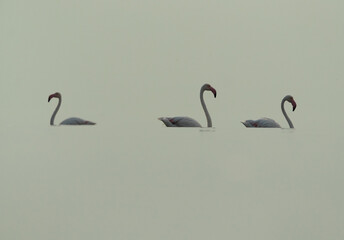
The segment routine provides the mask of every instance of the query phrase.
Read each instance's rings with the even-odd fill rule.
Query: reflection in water
[[[215,127],[211,127],[213,128],[200,128],[200,130],[198,131],[203,132],[215,132]]]

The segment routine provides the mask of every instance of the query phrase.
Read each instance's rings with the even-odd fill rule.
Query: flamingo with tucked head
[[[246,120],[245,122],[241,122],[247,127],[252,127],[271,128],[281,128],[281,127],[277,122],[272,119],[268,118],[260,118],[262,119],[254,120]],[[281,108],[282,112],[288,123],[290,128],[294,128],[292,121],[291,121],[286,112],[284,107],[284,103],[287,101],[292,104],[293,108],[293,112],[296,109],[297,105],[294,99],[291,95],[286,95],[282,100],[281,104]]]
[[[90,121],[84,120],[80,118],[73,117],[71,118],[66,119],[59,124],[61,125],[95,125],[95,123]],[[58,92],[55,93],[50,95],[48,99],[48,101],[49,103],[52,98],[57,98],[59,99],[58,104],[51,117],[50,121],[50,125],[54,125],[54,120],[56,115],[59,110],[60,106],[61,106],[62,98],[61,94]]]

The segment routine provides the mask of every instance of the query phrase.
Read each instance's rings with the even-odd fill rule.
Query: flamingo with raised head
[[[161,118],[157,118],[162,121],[167,127],[203,127],[197,121],[189,117],[159,117]],[[203,96],[204,91],[211,91],[216,99],[216,90],[209,84],[205,84],[201,87],[200,94],[200,98],[201,104],[206,116],[207,122],[207,127],[212,127],[212,123],[211,118],[207,109]]]
[[[254,120],[246,120],[245,122],[241,122],[247,127],[251,127],[270,128],[281,128],[281,127],[277,122],[272,119],[268,118],[260,118],[262,119]],[[293,108],[293,112],[296,109],[297,105],[294,99],[291,95],[286,95],[282,100],[281,104],[281,108],[282,112],[288,123],[290,128],[294,128],[292,121],[291,121],[286,112],[284,107],[284,103],[287,101],[292,104]]]
[[[66,119],[59,124],[61,125],[95,125],[95,123],[90,121],[84,120],[80,118],[73,117],[71,118]],[[60,106],[61,106],[62,98],[61,94],[58,92],[55,93],[50,95],[48,99],[48,101],[49,103],[52,98],[58,98],[59,100],[58,104],[51,117],[50,121],[50,125],[54,126],[54,120],[56,115],[59,110]]]

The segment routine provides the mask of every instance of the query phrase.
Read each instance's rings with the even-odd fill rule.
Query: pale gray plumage
[[[157,119],[161,120],[167,127],[202,127],[200,123],[199,123],[195,120],[189,117],[162,117]],[[209,84],[205,84],[201,87],[200,94],[200,98],[201,104],[206,116],[207,122],[207,127],[212,127],[212,121],[209,113],[206,106],[203,95],[205,90],[206,91],[211,91],[216,99],[216,90]]]
[[[59,124],[61,125],[95,125],[95,123],[90,121],[84,120],[80,118],[73,117],[71,118],[66,119]],[[58,98],[59,101],[51,117],[50,121],[50,125],[52,125],[53,127],[54,123],[55,117],[61,105],[62,99],[62,95],[58,92],[55,93],[50,95],[48,99],[48,101],[49,103],[52,98]]]
[[[262,119],[254,120],[246,120],[245,122],[241,122],[247,127],[266,128],[281,128],[281,127],[277,122],[272,119],[268,118],[260,118]],[[281,102],[281,108],[282,112],[288,123],[290,128],[294,128],[293,124],[290,119],[286,112],[284,107],[284,103],[287,101],[291,103],[293,107],[293,111],[295,110],[297,105],[294,99],[291,95],[288,95],[284,97]]]

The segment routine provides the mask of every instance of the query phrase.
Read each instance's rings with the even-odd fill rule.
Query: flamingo
[[[93,122],[84,120],[79,118],[73,117],[71,118],[66,119],[59,124],[61,125],[95,125],[95,123]],[[49,103],[52,98],[58,98],[59,100],[58,104],[51,117],[50,121],[50,125],[54,126],[54,120],[57,113],[59,109],[61,104],[62,98],[61,94],[58,92],[55,93],[50,95],[48,99],[48,101]]]
[[[203,127],[197,121],[189,117],[159,117],[161,118],[157,118],[162,121],[167,127]],[[209,84],[205,84],[201,87],[200,94],[200,98],[201,104],[206,116],[207,122],[207,127],[212,127],[212,123],[211,118],[207,109],[203,96],[204,91],[211,91],[216,99],[216,90]]]
[[[241,122],[247,127],[252,127],[271,128],[281,128],[281,127],[277,122],[272,119],[268,118],[260,118],[262,119],[254,120],[246,120],[245,122]],[[288,123],[290,128],[294,128],[293,124],[287,114],[285,110],[284,105],[285,101],[287,101],[291,103],[293,107],[293,111],[296,109],[297,105],[294,99],[291,95],[286,95],[282,100],[281,104],[281,108],[282,112]]]

